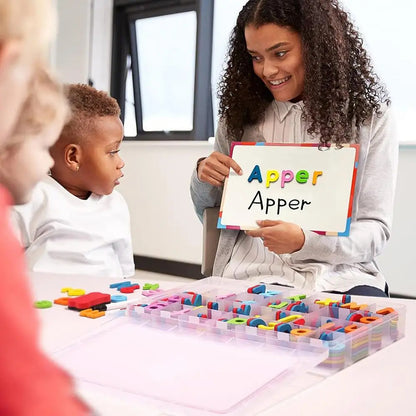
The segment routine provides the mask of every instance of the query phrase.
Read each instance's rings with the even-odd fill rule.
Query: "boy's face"
[[[49,153],[49,149],[57,139],[62,124],[55,123],[45,131],[38,135],[33,137],[27,138],[22,142],[8,149],[2,151],[0,155],[0,182],[7,188],[14,198],[14,204],[23,204],[29,201],[34,187],[46,175],[48,171],[53,165],[53,160]]]
[[[33,64],[30,60],[23,56],[23,47],[22,43],[16,40],[13,40],[0,43],[0,148],[7,142],[19,114],[21,108],[28,94],[28,85],[34,71]]]
[[[100,195],[107,195],[111,193],[123,175],[121,170],[124,166],[124,162],[119,155],[120,146],[123,138],[123,126],[120,120],[117,116],[106,116],[97,118],[94,122],[94,127],[85,139],[85,141],[82,145],[82,158],[77,175],[79,180],[77,185],[81,187],[79,194],[88,194],[91,192]]]

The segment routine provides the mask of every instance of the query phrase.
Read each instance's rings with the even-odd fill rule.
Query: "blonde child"
[[[50,154],[49,149],[56,141],[69,114],[69,108],[61,85],[55,81],[45,69],[39,69],[32,80],[29,86],[31,93],[24,104],[14,132],[8,142],[0,153],[0,181],[8,189],[13,199],[14,204],[23,204],[29,201],[34,188],[40,180],[47,176],[48,171],[53,165],[53,160]]]
[[[50,150],[55,163],[51,170],[50,176],[37,185],[28,204],[14,207],[14,220],[17,225],[29,268],[32,272],[38,272],[100,276],[120,278],[134,275],[134,267],[130,229],[129,211],[124,198],[114,189],[123,175],[122,170],[124,163],[118,154],[123,137],[123,127],[119,117],[120,110],[116,100],[105,93],[83,84],[68,85],[66,91],[72,114],[71,118],[64,127],[57,142]]]
[[[44,61],[49,51],[50,42],[55,32],[56,26],[56,19],[51,0],[0,0],[0,121],[0,148],[9,137],[13,129],[21,107],[28,93],[28,85],[36,65]]]
[[[64,416],[89,414],[88,410],[75,396],[70,378],[42,353],[38,345],[38,324],[28,283],[22,250],[10,228],[9,219],[9,205],[17,194],[12,197],[2,183],[7,181],[5,175],[0,181],[0,271],[2,292],[6,294],[0,303],[0,327],[3,333],[0,360],[0,415],[57,415]],[[49,49],[55,22],[51,0],[0,0],[0,155],[5,151],[22,108],[31,90],[30,84],[36,68],[43,63]],[[19,170],[29,169],[27,165],[22,165]]]

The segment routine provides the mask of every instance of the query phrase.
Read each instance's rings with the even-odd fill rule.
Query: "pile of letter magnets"
[[[328,349],[328,358],[319,365],[331,371],[337,371],[381,349],[404,336],[405,318],[405,309],[404,305],[382,306],[374,304],[358,304],[352,301],[350,295],[340,295],[338,299],[329,299],[325,293],[300,294],[298,290],[280,286],[260,284],[248,288],[244,291],[226,291],[214,287],[198,290],[198,285],[193,284],[192,291],[176,292],[168,296],[160,296],[146,304],[130,306],[127,311],[129,315],[143,318],[158,317],[159,322],[165,320],[171,323],[175,320],[182,326],[188,321],[193,327],[210,331],[234,333],[240,337],[243,332],[250,339],[264,341],[266,337],[274,337],[279,341],[295,348],[299,342],[308,343],[312,346],[323,346]]]

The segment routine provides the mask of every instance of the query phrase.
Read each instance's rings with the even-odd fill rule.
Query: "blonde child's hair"
[[[107,93],[96,89],[85,84],[66,84],[65,89],[66,94],[71,110],[71,118],[65,125],[58,140],[60,143],[80,143],[85,137],[93,126],[95,121],[98,117],[113,116],[120,117],[120,108],[117,101]]]
[[[49,51],[49,45],[55,34],[57,17],[55,8],[53,7],[52,0],[0,0],[0,43],[12,39],[23,40],[25,50],[33,55],[37,58],[45,59]]]
[[[45,67],[39,67],[36,70],[29,87],[30,89],[29,94],[23,105],[13,133],[6,147],[10,148],[24,141],[29,138],[40,134],[51,124],[58,120],[62,126],[70,119],[70,111],[69,107],[62,84],[56,80],[52,74]]]

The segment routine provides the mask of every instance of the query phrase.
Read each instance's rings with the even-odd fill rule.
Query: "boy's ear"
[[[64,154],[64,158],[66,166],[71,170],[75,172],[79,171],[79,167],[81,160],[82,152],[81,147],[77,144],[68,144],[65,148]]]

